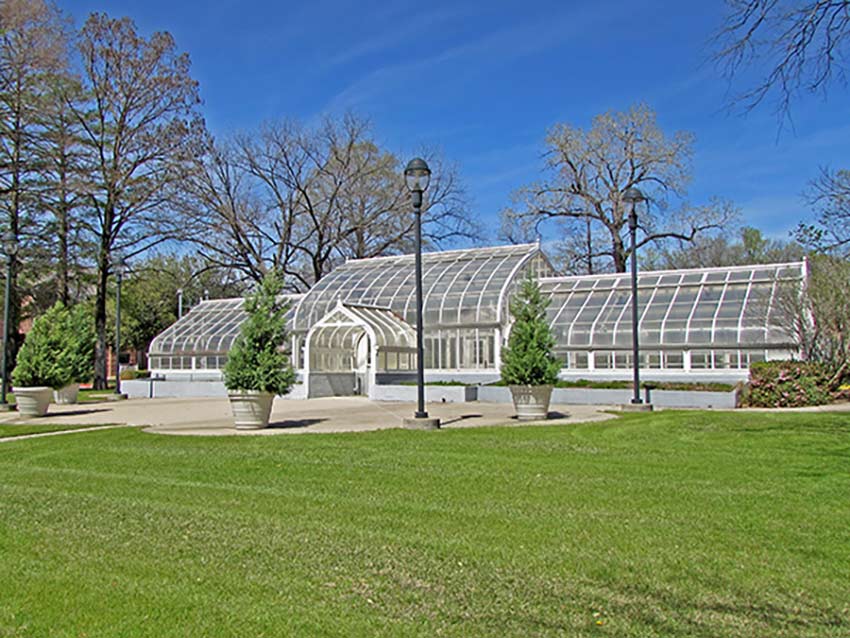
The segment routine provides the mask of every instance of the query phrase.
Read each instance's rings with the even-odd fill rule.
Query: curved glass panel
[[[447,251],[422,254],[423,285],[423,319],[428,328],[494,326],[507,322],[507,288],[525,267],[534,269],[547,276],[554,273],[536,243],[521,245]],[[410,325],[416,325],[415,281],[415,255],[403,255],[349,261],[325,276],[304,296],[294,317],[292,328],[294,332],[305,333],[332,309],[337,302],[387,307]]]
[[[781,290],[796,291],[804,275],[804,261],[796,263],[640,273],[638,279],[639,330],[642,347],[712,348],[773,347],[790,345],[791,339],[777,301]],[[610,347],[626,349],[631,348],[631,282],[629,273],[545,278],[540,281],[543,292],[551,301],[547,313],[560,353],[575,349],[595,350]]]

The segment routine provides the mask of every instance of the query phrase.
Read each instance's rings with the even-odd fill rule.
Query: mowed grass
[[[158,436],[123,428],[0,444],[0,636],[436,636],[850,636],[850,415],[666,412],[579,426],[476,429],[434,432],[384,431],[365,434],[203,438]]]

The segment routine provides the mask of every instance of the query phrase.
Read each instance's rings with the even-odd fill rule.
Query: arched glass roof
[[[240,327],[246,316],[243,298],[225,299],[202,301],[171,326],[154,338],[149,348],[149,355],[196,354],[226,354],[240,333]],[[301,295],[288,295],[283,297],[290,303],[287,313],[287,323],[289,323]]]
[[[366,330],[374,340],[374,345],[379,349],[406,350],[416,350],[416,331],[388,308],[339,303],[334,310],[313,326],[310,332],[311,348],[314,343],[320,347],[353,348],[357,339]]]
[[[506,322],[506,298],[518,274],[526,268],[531,268],[540,274],[554,274],[551,267],[537,244],[519,245],[447,251],[423,254],[423,298],[424,322],[428,327],[497,325]],[[321,279],[304,297],[294,315],[292,330],[298,332],[305,332],[329,312],[338,301],[353,304],[383,307],[392,310],[410,325],[416,325],[415,286],[415,255],[404,255],[348,261]]]
[[[639,328],[641,347],[757,347],[791,345],[792,340],[776,302],[777,292],[784,282],[801,282],[805,275],[805,262],[778,264],[647,272],[640,273],[638,282]],[[541,290],[551,298],[548,315],[559,349],[627,348],[631,346],[631,281],[629,273],[586,276],[541,278]]]

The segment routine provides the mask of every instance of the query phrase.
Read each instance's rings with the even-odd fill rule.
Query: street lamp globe
[[[427,190],[430,181],[431,171],[424,159],[420,158],[415,158],[410,161],[405,169],[404,174],[406,185],[409,191],[413,193],[417,192],[421,193]]]
[[[622,194],[622,200],[633,207],[640,202],[646,201],[646,197],[641,190],[635,187],[628,187]]]

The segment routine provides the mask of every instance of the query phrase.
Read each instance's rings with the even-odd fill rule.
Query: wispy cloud
[[[332,112],[347,108],[356,108],[402,89],[409,84],[410,78],[431,74],[445,65],[459,61],[465,64],[482,64],[488,67],[546,51],[583,37],[602,26],[598,23],[613,19],[610,12],[600,11],[598,5],[581,7],[566,14],[541,18],[490,32],[465,42],[446,47],[433,55],[417,60],[391,64],[374,69],[357,79],[329,100],[325,110]],[[621,12],[617,18],[624,18]]]
[[[405,17],[404,26],[398,27],[398,20],[391,20],[389,24],[382,25],[380,32],[369,36],[359,41],[352,46],[333,55],[320,66],[320,70],[327,70],[331,68],[347,64],[364,57],[396,48],[402,45],[416,40],[417,36],[430,32],[445,23],[461,18],[470,12],[456,9],[448,10],[423,12]]]

